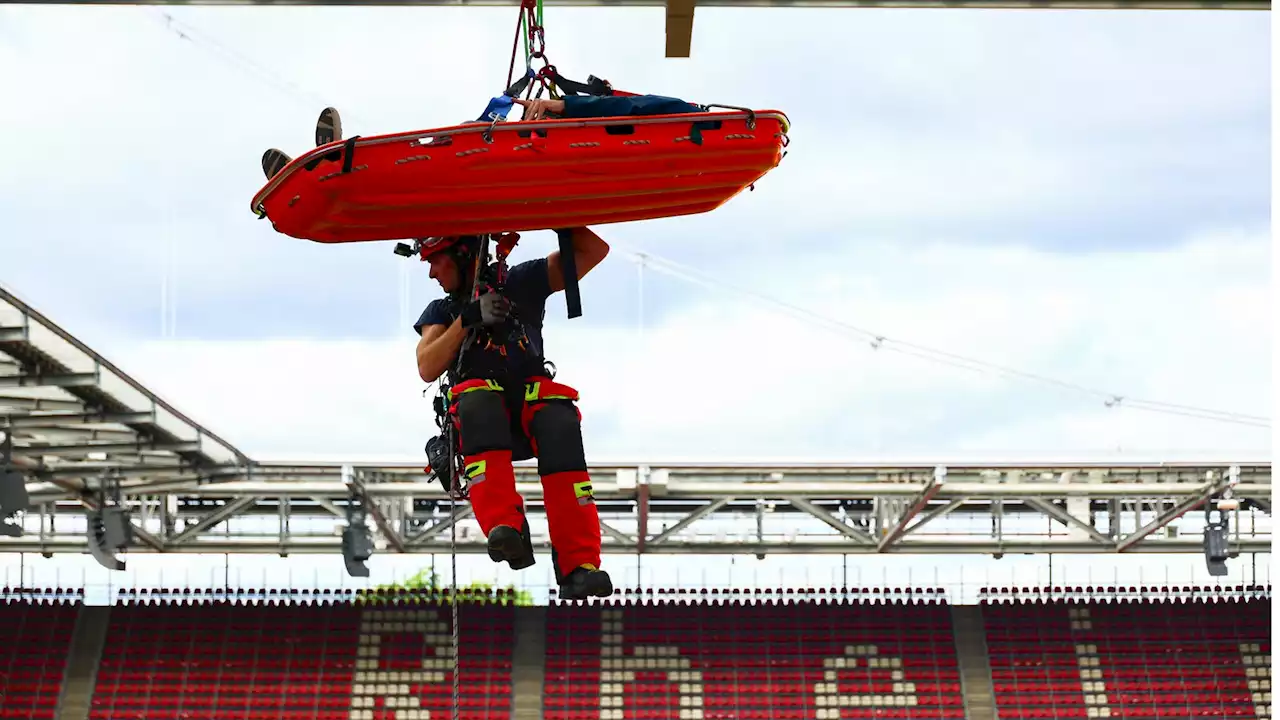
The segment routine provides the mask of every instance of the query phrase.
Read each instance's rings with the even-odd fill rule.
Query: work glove
[[[511,311],[511,304],[509,300],[501,295],[491,291],[470,302],[465,305],[461,314],[462,325],[467,330],[481,325],[490,326],[499,324],[507,320]]]

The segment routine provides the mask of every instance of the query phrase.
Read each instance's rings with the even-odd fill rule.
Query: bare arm
[[[609,245],[592,230],[584,226],[572,230],[572,242],[577,273],[579,280],[584,277],[607,256],[610,250]],[[559,249],[549,254],[547,267],[550,285],[552,293],[563,291],[565,286]]]
[[[460,319],[456,319],[447,328],[442,325],[431,325],[423,327],[420,340],[417,346],[416,352],[418,371],[423,381],[429,383],[438,379],[448,368],[456,356],[466,335]]]

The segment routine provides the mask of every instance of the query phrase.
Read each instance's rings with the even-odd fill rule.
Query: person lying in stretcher
[[[522,122],[556,118],[564,119],[579,118],[682,114],[707,111],[701,107],[676,98],[654,95],[617,95],[607,96],[585,95],[572,95],[557,99],[531,99],[511,98],[511,102],[523,107]],[[340,113],[331,107],[322,111],[317,121],[315,133],[316,147],[343,140]],[[291,157],[279,149],[271,148],[262,155],[262,168],[267,178],[272,178],[292,161]],[[489,120],[475,120],[461,124],[487,124]]]

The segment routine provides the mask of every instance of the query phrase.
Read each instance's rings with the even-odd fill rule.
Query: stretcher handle
[[[559,244],[560,261],[564,284],[568,317],[572,319],[582,315],[582,310],[578,274],[576,266],[576,258],[572,240],[572,229],[557,229]]]

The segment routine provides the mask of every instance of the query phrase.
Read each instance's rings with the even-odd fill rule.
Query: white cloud
[[[1205,236],[1205,228],[1258,223],[1266,92],[1255,66],[1267,58],[1266,24],[1243,14],[700,9],[692,60],[663,60],[661,8],[553,8],[547,12],[549,54],[566,74],[606,76],[623,88],[786,110],[795,122],[791,155],[756,191],[709,215],[610,228],[607,235],[716,271],[722,276],[890,335],[1119,392],[1258,413],[1269,379],[1263,241]],[[322,101],[342,107],[352,135],[446,124],[474,115],[504,83],[514,11],[476,8],[168,8],[196,40],[166,31],[155,8],[37,8],[6,10],[8,44],[0,44],[0,65],[25,69],[0,76],[0,96],[22,100],[0,108],[0,132],[25,140],[11,149],[0,190],[0,258],[28,299],[114,355],[182,407],[254,452],[417,454],[431,421],[411,363],[412,336],[371,344],[327,339],[316,327],[392,327],[397,266],[385,247],[324,247],[283,238],[248,213],[248,200],[262,182],[257,159],[267,145],[300,152]],[[564,324],[554,302],[549,336],[564,379],[582,389],[591,447],[609,455],[857,455],[865,453],[1267,446],[1253,430],[1104,410],[1096,400],[1033,384],[952,370],[849,342],[677,281],[653,279],[645,288],[665,313],[640,341],[622,319],[618,289],[587,286],[588,310],[612,324]],[[206,332],[261,337],[264,327],[301,327],[316,340],[141,342],[127,332],[153,328],[164,247],[177,245],[179,336]],[[1058,237],[1089,224],[1115,239]],[[1085,255],[1045,253],[1039,248],[1122,248]],[[597,21],[628,29],[625,33],[589,31]],[[248,70],[219,49],[254,62]],[[1151,225],[1155,239],[1130,236]]]
[[[1269,431],[1144,412],[1108,410],[1100,399],[1030,382],[929,363],[804,325],[772,311],[693,288],[688,309],[646,330],[585,328],[561,319],[559,297],[550,303],[547,339],[562,380],[580,389],[589,445],[596,458],[851,458],[870,455],[996,455],[1128,453],[1164,456],[1200,452],[1249,453],[1269,450]],[[810,279],[798,273],[804,259],[778,264],[767,292],[897,338],[1134,397],[1268,415],[1270,348],[1266,237],[1219,235],[1158,253],[1064,257],[1024,250],[880,247],[836,254]],[[369,343],[311,340],[256,342],[113,343],[109,350],[122,366],[250,454],[416,456],[432,429],[430,403],[419,394],[411,336],[392,342]]]
[[[828,244],[842,232],[937,236],[973,243],[1021,224],[1018,243],[1051,242],[1024,228],[1091,222],[1095,232],[1117,224],[1235,222],[1221,207],[1227,200],[1260,216],[1267,94],[1260,65],[1268,53],[1266,26],[1250,15],[739,9],[700,9],[693,59],[664,60],[662,8],[552,8],[547,13],[549,53],[560,69],[579,78],[594,72],[630,89],[785,110],[794,120],[792,153],[755,191],[709,216],[616,229],[626,234],[665,233],[676,255],[702,247],[764,254],[778,241]],[[84,304],[108,290],[99,268],[116,263],[110,286],[156,284],[158,250],[175,238],[184,297],[193,317],[215,314],[220,294],[290,295],[303,304],[315,279],[333,293],[359,294],[390,259],[384,247],[337,249],[286,239],[252,217],[247,203],[263,181],[257,161],[273,145],[297,154],[308,145],[320,102],[336,103],[347,117],[348,135],[450,124],[475,115],[505,82],[513,8],[165,8],[192,30],[191,41],[165,29],[156,7],[29,7],[6,11],[7,30],[21,41],[0,45],[0,66],[23,68],[0,77],[0,132],[24,139],[10,149],[0,180],[0,250],[20,273]],[[133,312],[153,295],[117,298],[118,313]],[[366,282],[335,282],[350,267]],[[769,244],[735,245],[743,237],[767,236]],[[602,21],[627,33],[591,31]],[[1205,45],[1214,51],[1188,55],[1185,48]]]

